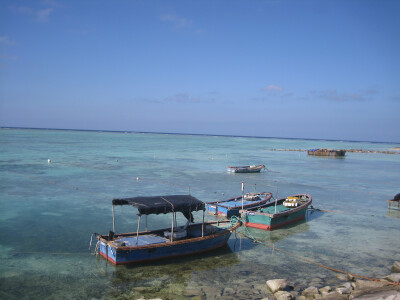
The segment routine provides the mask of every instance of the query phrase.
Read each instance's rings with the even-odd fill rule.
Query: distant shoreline
[[[274,139],[295,140],[318,141],[346,142],[359,143],[386,144],[400,144],[400,142],[388,142],[352,140],[337,140],[333,139],[309,138],[301,138],[279,137],[257,136],[234,135],[222,134],[193,133],[166,132],[141,131],[125,130],[112,130],[90,129],[79,129],[57,128],[23,127],[16,127],[0,126],[0,129],[12,129],[35,130],[46,130],[65,131],[88,132],[93,132],[124,133],[122,134],[130,133],[137,134],[135,133],[144,134],[153,134],[176,135],[199,136],[222,137],[252,138],[263,139]],[[400,147],[393,147],[399,149],[400,151]]]
[[[372,150],[354,149],[342,149],[345,150],[346,152],[361,153],[371,153],[378,154],[376,153],[385,154],[400,154],[400,147],[393,147],[395,148],[390,148],[391,150],[395,150],[397,151],[392,151],[376,150]],[[300,149],[268,149],[271,151],[290,151],[305,152],[308,150]]]

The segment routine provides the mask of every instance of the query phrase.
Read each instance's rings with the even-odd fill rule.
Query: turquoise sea
[[[400,191],[400,155],[364,153],[348,153],[341,159],[308,156],[306,152],[274,151],[270,149],[305,149],[318,148],[387,150],[400,144],[314,140],[138,133],[20,129],[0,129],[0,299],[153,299],[260,299],[267,296],[265,281],[271,279],[286,278],[298,289],[313,285],[319,287],[340,283],[333,272],[257,243],[245,237],[243,228],[231,236],[228,246],[213,252],[186,258],[133,266],[114,266],[87,250],[92,232],[105,233],[112,229],[112,215],[111,200],[117,197],[130,197],[143,195],[184,194],[190,193],[201,200],[208,202],[241,195],[241,182],[244,181],[246,191],[267,191],[282,197],[298,193],[312,194],[314,207],[326,211],[309,211],[305,222],[271,232],[251,230],[252,235],[270,245],[321,264],[363,276],[375,278],[389,274],[391,265],[400,259],[400,211],[388,211],[387,201]],[[136,231],[137,213],[133,208],[117,207],[116,212],[116,232]],[[226,171],[226,165],[266,164],[267,171],[259,174],[231,174]],[[150,228],[169,227],[170,215],[159,215],[148,219]],[[201,214],[196,214],[194,219],[200,220]]]

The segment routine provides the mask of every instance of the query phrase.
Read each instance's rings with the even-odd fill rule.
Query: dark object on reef
[[[387,201],[389,205],[389,209],[391,208],[396,209],[400,209],[400,193],[399,193],[395,195],[393,199]]]
[[[308,155],[319,156],[329,156],[340,157],[344,157],[346,152],[346,150],[342,150],[324,149],[311,149],[307,151]]]

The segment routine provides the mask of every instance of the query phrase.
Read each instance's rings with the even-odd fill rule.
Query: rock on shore
[[[300,292],[300,289],[290,286],[285,279],[268,280],[266,283],[268,288],[272,293],[275,299],[280,300],[307,300],[318,299],[337,300],[341,299],[346,300],[350,299],[359,300],[400,300],[400,262],[395,262],[391,268],[393,273],[376,281],[357,279],[352,274],[344,275],[339,273],[336,277],[345,282],[334,288],[327,286],[320,288],[313,286],[308,287]]]

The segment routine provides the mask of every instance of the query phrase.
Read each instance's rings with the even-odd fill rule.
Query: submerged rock
[[[392,267],[391,268],[392,272],[395,273],[400,273],[400,263],[399,261],[395,261]]]
[[[388,276],[384,277],[384,279],[390,282],[399,283],[400,283],[400,273],[394,273]]]
[[[347,276],[346,276],[343,274],[336,274],[335,277],[338,278],[338,279],[343,281],[347,281]]]
[[[388,284],[387,282],[370,281],[357,279],[356,282],[356,289],[367,289],[378,288],[389,285]]]
[[[273,280],[268,280],[266,283],[268,287],[271,291],[273,293],[277,292],[278,291],[282,291],[286,289],[287,287],[287,281],[284,279],[275,279]]]

